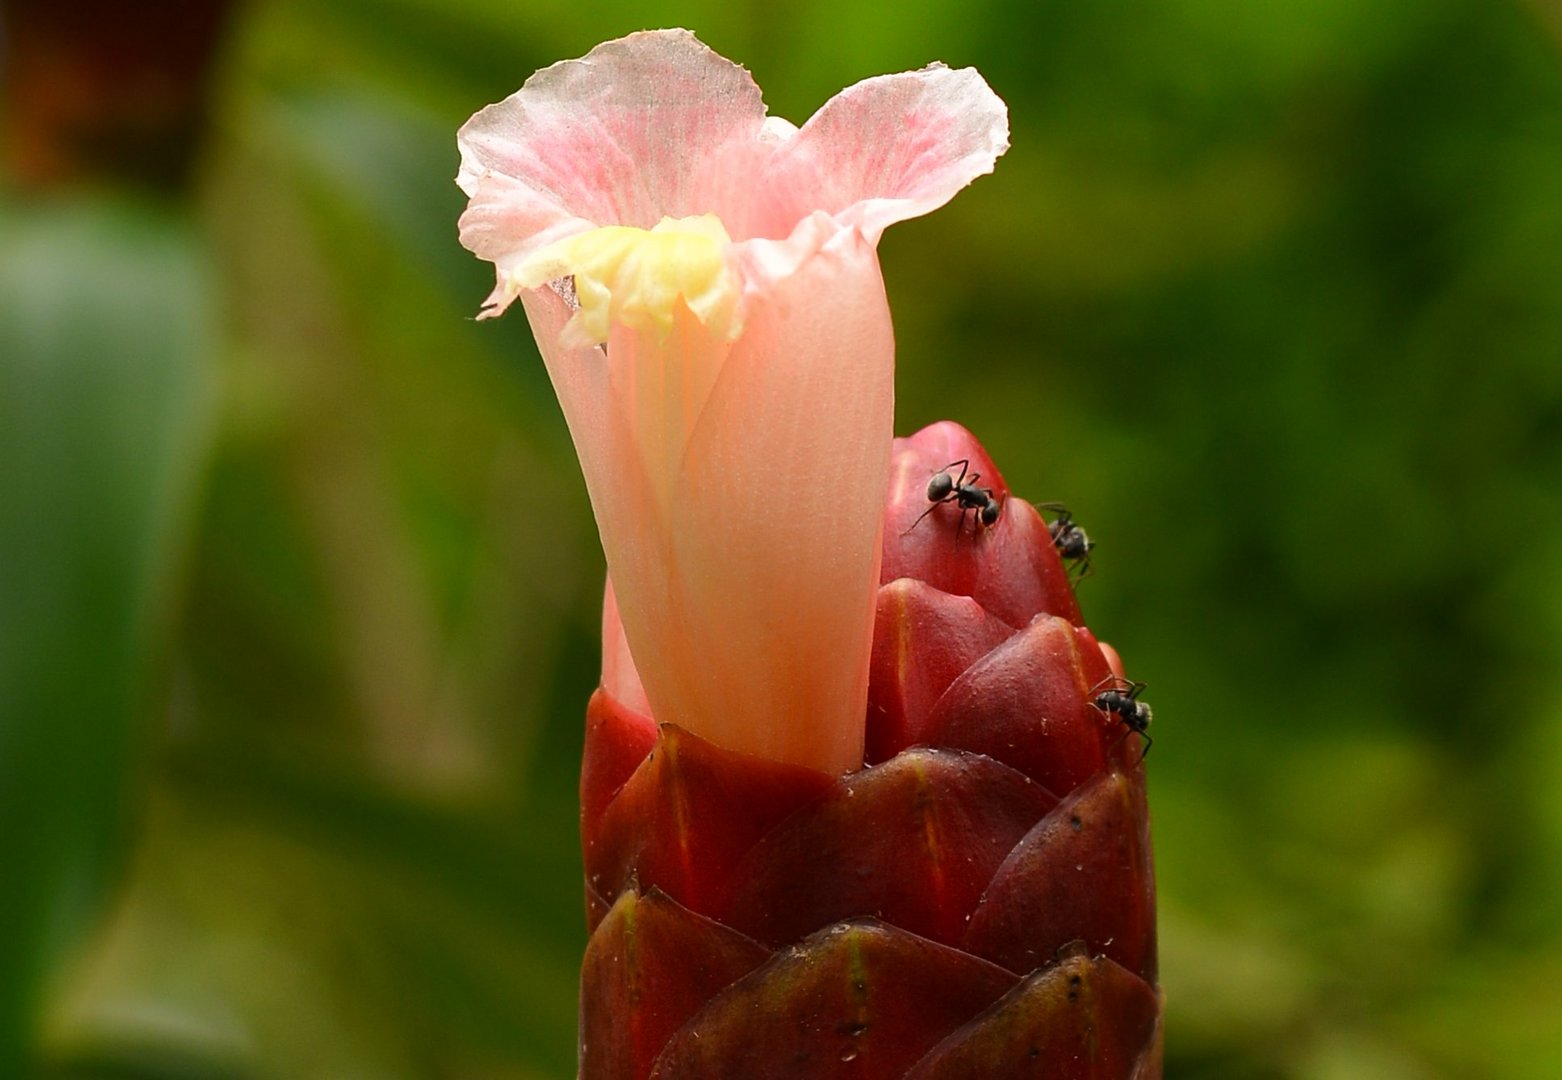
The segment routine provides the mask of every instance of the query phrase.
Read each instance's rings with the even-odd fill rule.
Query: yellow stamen
[[[680,301],[717,335],[736,336],[735,318],[739,289],[725,257],[730,238],[718,217],[710,214],[680,219],[664,218],[651,230],[625,226],[607,226],[563,239],[540,250],[515,269],[510,277],[517,288],[531,289],[562,278],[573,278],[580,308],[566,330],[582,344],[605,343],[613,323],[666,335],[672,329],[676,305]]]

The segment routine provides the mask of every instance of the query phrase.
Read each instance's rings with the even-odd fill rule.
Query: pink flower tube
[[[624,703],[650,713],[729,750],[841,774],[860,767],[892,430],[894,337],[875,248],[885,226],[932,211],[991,166],[1007,146],[1007,109],[976,72],[939,66],[866,80],[838,94],[800,128],[770,116],[750,75],[682,30],[635,33],[537,73],[514,95],[477,113],[460,131],[460,185],[471,201],[461,220],[461,242],[497,268],[497,283],[482,315],[494,316],[521,299],[578,451],[601,536],[628,654],[610,653]]]

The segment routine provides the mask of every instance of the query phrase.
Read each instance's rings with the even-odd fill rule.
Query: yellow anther
[[[653,330],[665,337],[673,325],[676,307],[680,299],[697,318],[720,336],[736,335],[735,318],[739,289],[725,257],[730,238],[717,216],[707,215],[679,219],[665,218],[650,230],[624,226],[602,227],[558,241],[535,253],[511,274],[515,287],[529,289],[563,278],[573,278],[580,308],[565,331],[581,345],[607,341],[610,326],[616,323],[640,330]]]

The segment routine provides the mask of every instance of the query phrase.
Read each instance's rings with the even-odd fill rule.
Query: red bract
[[[1008,500],[1008,489],[986,452],[964,427],[947,421],[930,425],[912,438],[896,440],[885,517],[884,552],[881,580],[914,579],[950,595],[973,598],[987,614],[1019,629],[1040,613],[1056,615],[1078,625],[1081,613],[1043,520],[1034,506],[1020,499]],[[981,487],[990,488],[1003,509],[997,521],[988,528],[949,503],[928,512],[927,488],[933,476],[952,467],[957,475],[962,461]]]
[[[1116,676],[1115,665],[1085,627],[1051,537],[1032,507],[1012,496],[970,433],[947,422],[895,443],[871,671],[865,767],[842,778],[735,753],[648,718],[603,690],[591,702],[582,786],[583,822],[593,935],[582,985],[582,1077],[594,1080],[652,1077],[810,1078],[1154,1078],[1160,1071],[1160,1007],[1156,981],[1154,890],[1140,738],[1093,699]],[[928,508],[927,481],[961,458],[1005,499],[1000,519],[988,527],[952,502]]]

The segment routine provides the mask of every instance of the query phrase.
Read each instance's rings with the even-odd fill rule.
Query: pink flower
[[[607,690],[645,701],[658,721],[675,723],[730,749],[841,773],[860,766],[882,518],[892,433],[893,333],[874,246],[886,225],[937,209],[1007,149],[1006,108],[974,70],[928,69],[866,80],[838,94],[801,128],[769,116],[749,74],[680,29],[634,34],[538,72],[513,96],[476,114],[461,130],[459,183],[471,201],[460,222],[462,244],[496,265],[497,283],[482,316],[498,315],[518,297],[524,306],[580,456],[617,600],[608,631],[621,622],[627,653],[610,644]]]

